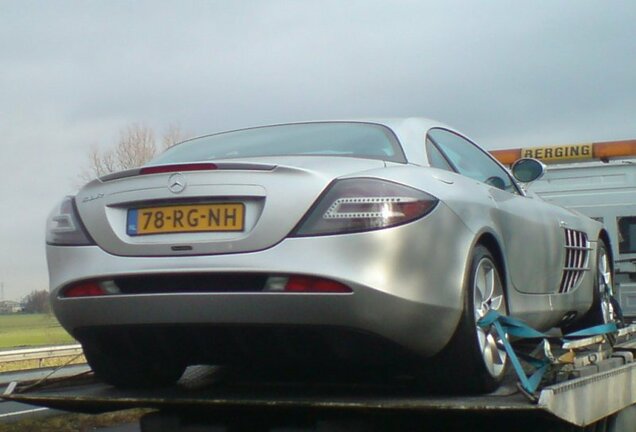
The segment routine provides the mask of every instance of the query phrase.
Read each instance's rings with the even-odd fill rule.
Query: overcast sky
[[[44,222],[50,210],[63,196],[73,192],[92,145],[107,148],[116,142],[121,129],[132,123],[143,123],[160,133],[174,123],[193,135],[273,122],[346,117],[385,116],[428,116],[460,129],[487,148],[598,141],[636,137],[636,1],[388,1],[356,0],[328,1],[50,1],[0,0],[0,222],[0,283],[4,284],[5,299],[19,299],[32,290],[48,288],[44,246]]]

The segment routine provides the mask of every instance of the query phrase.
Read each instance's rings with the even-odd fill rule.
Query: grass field
[[[62,328],[52,314],[10,314],[6,315],[0,315],[0,349],[6,349],[22,347],[31,347],[45,345],[55,345],[76,343],[72,337]]]
[[[150,409],[133,409],[100,414],[76,414],[70,413],[51,416],[43,418],[27,418],[11,423],[0,424],[0,432],[71,432],[100,430],[107,427],[113,427],[112,431],[118,428],[112,426],[116,426],[138,423],[140,418],[145,414],[152,412]]]

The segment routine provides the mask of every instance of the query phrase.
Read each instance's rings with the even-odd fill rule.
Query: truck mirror
[[[529,158],[523,158],[518,160],[512,165],[511,170],[513,175],[519,182],[528,183],[536,180],[542,177],[545,172],[545,165],[541,162],[535,159]]]

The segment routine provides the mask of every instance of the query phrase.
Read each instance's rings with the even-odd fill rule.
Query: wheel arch
[[[603,240],[606,246],[607,252],[609,256],[609,261],[613,276],[614,270],[614,256],[612,243],[608,232],[603,228],[600,232],[599,231],[598,238],[599,240]]]
[[[508,272],[503,252],[499,242],[495,236],[492,233],[486,232],[480,235],[475,244],[484,246],[491,252],[501,273],[500,276],[502,281],[506,302],[507,303],[509,302],[508,281]],[[509,310],[510,305],[507,304]]]

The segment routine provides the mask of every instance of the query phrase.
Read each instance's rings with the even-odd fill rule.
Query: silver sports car
[[[503,376],[507,357],[496,334],[475,324],[490,309],[519,318],[540,329],[556,326],[571,329],[614,319],[608,294],[612,284],[612,261],[608,235],[600,223],[527,194],[507,170],[486,152],[457,131],[428,119],[396,119],[294,123],[252,128],[204,136],[175,145],[144,167],[108,175],[87,184],[75,197],[65,197],[48,219],[47,248],[52,304],[59,321],[82,344],[89,363],[100,378],[116,386],[152,386],[173,383],[190,364],[261,365],[302,368],[353,367],[364,366],[423,368],[431,357],[448,362],[466,390],[485,391],[495,388]],[[530,182],[542,173],[542,164],[525,158],[511,169],[519,181]]]

